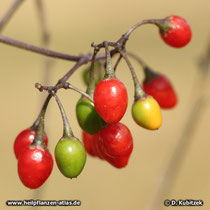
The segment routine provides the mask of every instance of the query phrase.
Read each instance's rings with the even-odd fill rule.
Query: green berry
[[[71,178],[75,178],[80,174],[84,167],[86,160],[86,153],[85,149],[83,145],[78,139],[74,138],[62,138],[57,144],[55,150],[55,157],[57,165],[62,174],[66,177]]]
[[[97,112],[93,103],[88,99],[83,97],[81,98],[80,98],[76,106],[76,114],[78,122],[83,131],[84,131],[89,134],[95,134],[99,132],[102,128],[102,119]]]

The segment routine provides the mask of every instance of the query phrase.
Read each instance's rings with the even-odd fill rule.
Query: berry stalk
[[[52,93],[58,105],[62,116],[63,122],[63,138],[69,138],[74,137],[73,133],[68,120],[66,114],[62,105],[59,99],[54,91],[52,91]]]
[[[141,87],[141,86],[138,79],[134,69],[129,59],[128,58],[125,50],[124,50],[120,51],[120,52],[122,56],[125,60],[131,72],[134,84],[135,89],[135,93],[134,97],[136,101],[137,100],[140,98],[144,98],[146,95],[142,88]]]

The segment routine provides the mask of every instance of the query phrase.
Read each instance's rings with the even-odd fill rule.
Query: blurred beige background
[[[16,136],[20,131],[30,126],[36,117],[44,99],[45,93],[39,93],[34,87],[35,82],[43,82],[43,63],[44,57],[36,54],[4,45],[0,43],[0,69],[1,75],[0,79],[1,101],[0,118],[1,136],[0,151],[1,181],[0,208],[7,207],[5,204],[6,200],[38,199],[49,200],[81,200],[81,207],[67,207],[72,209],[99,210],[125,210],[130,209],[134,210],[145,209],[150,203],[158,181],[167,164],[184,128],[193,100],[193,89],[196,79],[198,58],[205,52],[210,35],[210,4],[209,0],[198,1],[194,0],[177,1],[161,0],[132,0],[128,1],[112,0],[102,1],[98,0],[80,0],[76,1],[60,0],[44,0],[52,41],[52,49],[58,51],[75,55],[91,51],[90,45],[93,41],[97,43],[105,40],[115,41],[134,24],[142,19],[155,18],[161,18],[171,14],[177,14],[187,19],[192,28],[193,34],[192,42],[184,49],[174,49],[165,45],[160,38],[156,27],[150,25],[144,26],[133,33],[127,45],[127,49],[141,56],[153,68],[167,75],[173,83],[179,97],[179,103],[176,108],[170,111],[163,111],[163,124],[160,130],[154,132],[148,131],[137,126],[132,119],[130,112],[133,98],[133,86],[131,77],[128,69],[123,61],[120,65],[116,75],[126,84],[129,94],[129,104],[127,112],[122,121],[129,127],[133,135],[134,143],[134,149],[127,168],[119,170],[114,168],[107,163],[94,158],[88,157],[84,171],[77,179],[71,180],[63,177],[58,170],[56,164],[50,177],[40,190],[30,190],[24,187],[18,178],[17,169],[17,162],[13,153],[13,143]],[[200,199],[204,200],[204,206],[192,208],[206,210],[210,209],[210,155],[209,151],[210,145],[209,121],[210,107],[205,108],[205,114],[200,118],[191,143],[186,151],[186,156],[181,166],[181,170],[170,191],[163,200],[168,199]],[[24,2],[3,32],[4,35],[29,43],[40,46],[40,30],[34,0]],[[46,118],[46,127],[49,138],[49,148],[52,153],[57,142],[62,134],[62,123],[60,114],[54,101],[51,101]],[[69,118],[72,127],[76,136],[81,137],[80,128],[76,122],[75,105],[80,96],[75,92],[61,90],[59,94]],[[53,85],[73,64],[70,62],[57,60],[49,77],[49,84]],[[82,89],[86,89],[80,78],[80,69],[71,77],[70,82]],[[9,0],[0,0],[0,16],[1,18],[13,0]],[[141,80],[143,75],[139,65],[134,60],[133,63]],[[27,207],[18,207],[18,209],[30,209]],[[62,209],[65,207],[53,207],[53,209]],[[182,207],[182,209],[192,209],[189,207]],[[46,207],[39,207],[40,210]],[[162,205],[163,209],[167,208]]]

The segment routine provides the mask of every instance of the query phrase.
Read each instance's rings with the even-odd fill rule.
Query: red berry
[[[96,87],[94,94],[94,103],[96,110],[98,113],[102,118],[102,119],[108,123],[115,123],[120,121],[125,113],[127,107],[128,101],[127,91],[123,83],[117,79],[116,78],[113,78],[109,79],[104,79],[99,82]]]
[[[172,85],[168,79],[163,75],[159,74],[156,75],[158,76],[152,78],[148,80],[145,79],[143,83],[143,88],[145,92],[149,95],[153,96],[154,98],[159,104],[161,108],[169,109],[174,107],[177,103],[177,97]]]
[[[127,155],[127,156],[112,157],[109,157],[108,162],[113,166],[117,168],[122,168],[126,166],[127,166],[130,156],[131,155]]]
[[[191,29],[186,20],[181,17],[173,15],[169,16],[165,18],[170,22],[168,22],[168,26],[165,30],[161,30],[160,28],[160,34],[165,43],[166,43],[171,46],[174,47],[178,48],[183,47],[189,43],[191,39],[192,34]]]
[[[93,135],[86,133],[83,131],[82,134],[82,138],[84,146],[88,154],[92,156],[96,156],[94,149],[94,140],[93,142],[94,135]]]
[[[43,148],[44,147],[37,146],[33,146],[31,145],[19,156],[18,161],[18,171],[19,177],[24,185],[29,188],[34,189],[38,188],[39,187],[44,183],[51,173],[53,166],[53,160],[51,155],[48,150]]]
[[[124,124],[120,123],[114,123],[116,124],[111,124],[101,130],[101,138],[103,145],[105,153],[109,155],[110,156],[125,156],[130,155],[133,149],[133,141],[132,136],[129,130]]]
[[[88,154],[92,156],[96,156],[100,158],[100,159],[104,159],[101,149],[100,147],[99,149],[99,144],[100,132],[97,133],[92,135],[84,132],[84,130],[82,133],[84,146]]]
[[[23,130],[16,138],[14,144],[14,152],[17,159],[18,159],[19,155],[23,153],[33,141],[35,137],[36,133],[37,132],[30,128]],[[44,140],[46,147],[48,144],[48,139],[46,133],[44,136]]]

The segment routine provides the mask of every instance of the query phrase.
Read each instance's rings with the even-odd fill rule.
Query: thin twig
[[[134,84],[135,91],[133,92],[135,92],[134,96],[135,100],[139,100],[137,99],[141,98],[145,97],[145,93],[142,88],[139,82],[138,78],[132,65],[129,59],[128,58],[127,54],[125,49],[121,51],[120,52],[122,56],[126,62],[131,72]]]
[[[114,70],[115,72],[122,58],[122,55],[120,55],[117,60],[114,67]]]
[[[14,14],[18,8],[24,0],[15,0],[14,2],[10,7],[6,13],[0,21],[0,33],[1,33],[5,26],[6,26],[10,19]]]
[[[49,92],[50,93],[54,92],[52,91],[56,92],[60,89],[71,89],[79,93],[90,100],[90,101],[94,102],[93,101],[92,97],[83,91],[67,82],[63,82],[65,83],[58,83],[57,85],[53,86],[46,86],[39,84],[41,83],[36,83],[35,86],[38,90],[42,92],[44,90]]]
[[[75,56],[61,53],[53,51],[48,49],[42,48],[29,44],[4,36],[0,35],[0,42],[16,47],[27,50],[44,55],[51,57],[77,62],[86,56],[87,62],[91,61],[92,57],[92,54],[86,54],[82,56]],[[164,19],[147,19],[149,20],[145,20],[141,21],[132,27],[116,42],[107,42],[109,46],[115,47],[114,48],[114,49],[110,51],[111,56],[112,56],[120,51],[125,45],[130,35],[135,29],[144,24],[156,24],[158,22],[163,22],[166,20]],[[101,59],[106,57],[106,53],[101,53],[96,56],[96,60]],[[99,49],[105,46],[103,41],[101,44],[97,45]]]
[[[74,56],[57,52],[47,49],[38,47],[33,45],[29,44],[16,40],[10,38],[2,35],[0,35],[0,42],[13,46],[23,49],[25,49],[34,52],[51,57],[67,60],[73,61],[77,61],[80,60],[80,56]]]

